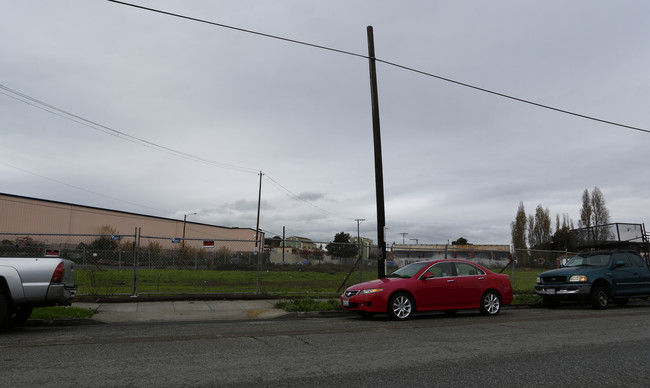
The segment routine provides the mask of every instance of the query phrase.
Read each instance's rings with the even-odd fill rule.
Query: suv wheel
[[[605,309],[608,307],[609,299],[609,295],[606,288],[600,285],[593,287],[590,296],[592,306],[596,309]]]

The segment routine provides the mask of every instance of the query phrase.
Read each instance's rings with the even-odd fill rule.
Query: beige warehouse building
[[[87,244],[102,235],[118,240],[123,244],[133,243],[138,235],[143,245],[153,241],[163,249],[177,249],[183,245],[194,250],[211,249],[217,250],[222,249],[240,252],[254,252],[256,248],[256,233],[254,229],[248,228],[225,227],[119,211],[0,193],[0,233],[3,244],[26,238],[49,245],[72,247],[82,243]],[[264,241],[264,236],[260,232],[259,241]]]

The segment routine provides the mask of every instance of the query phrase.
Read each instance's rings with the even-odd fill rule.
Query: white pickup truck
[[[69,305],[76,294],[76,274],[75,267],[72,261],[56,257],[0,257],[0,328],[10,326],[19,325],[25,322],[31,314],[34,307],[44,307],[60,305]]]

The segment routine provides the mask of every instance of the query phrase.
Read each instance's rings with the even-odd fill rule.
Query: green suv
[[[544,305],[548,307],[556,306],[561,300],[585,300],[589,302],[597,309],[605,309],[611,300],[619,304],[624,304],[632,297],[650,298],[650,272],[647,262],[636,251],[611,250],[613,251],[597,251],[579,254],[574,256],[560,268],[542,273],[536,278],[535,292],[542,296]]]

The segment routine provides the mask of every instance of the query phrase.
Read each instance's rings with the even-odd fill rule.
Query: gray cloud
[[[260,227],[277,235],[285,226],[289,233],[326,241],[341,231],[356,234],[356,218],[365,218],[360,231],[376,240],[375,183],[367,60],[142,11],[105,2],[15,2],[5,5],[0,16],[0,35],[10,37],[0,48],[2,84],[124,133],[224,165],[217,166],[175,157],[99,131],[45,111],[5,93],[0,95],[0,190],[8,193],[176,218],[198,210],[196,221],[228,226],[255,227],[260,170],[264,172]],[[614,222],[644,222],[650,202],[643,159],[650,139],[649,134],[587,120],[512,101],[379,63],[378,74],[388,241],[397,241],[404,232],[421,242],[438,243],[463,236],[472,242],[507,243],[519,200],[531,211],[539,204],[577,219],[582,191],[597,186],[603,191]],[[367,53],[366,26],[373,25],[378,58],[544,104],[639,127],[650,127],[647,92],[650,87],[647,16],[650,5],[639,2],[578,1],[570,2],[422,2],[404,7],[388,1],[300,3],[277,1],[273,6],[247,1],[144,2],[138,4],[359,53]],[[293,198],[286,190],[296,193],[311,204]]]

